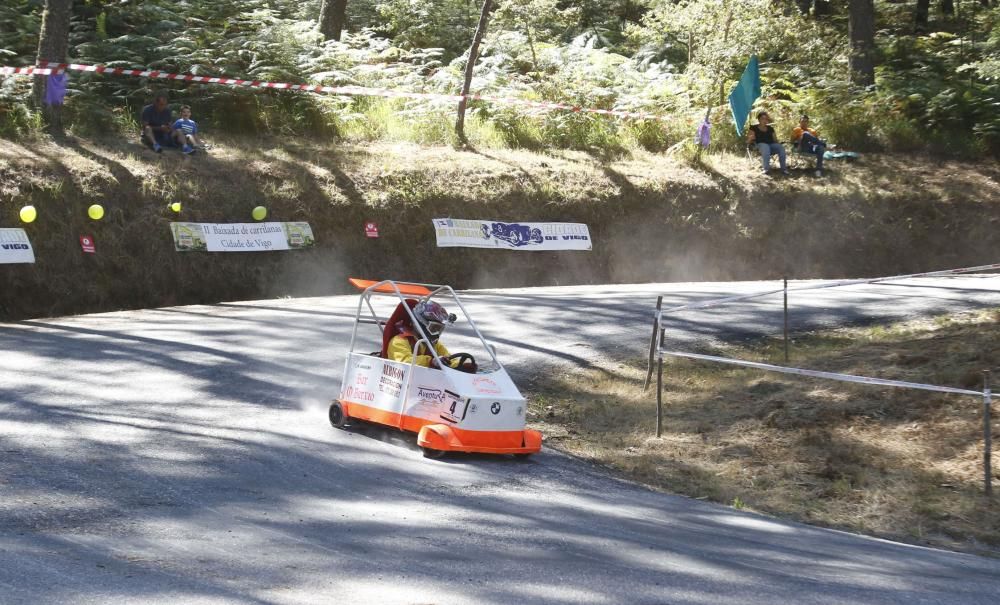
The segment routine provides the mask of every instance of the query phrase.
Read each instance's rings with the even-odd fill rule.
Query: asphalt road
[[[333,430],[326,421],[326,404],[337,393],[356,296],[194,306],[2,324],[0,367],[0,603],[477,603],[663,603],[686,604],[735,603],[1000,603],[1000,560],[903,545],[775,520],[704,502],[653,492],[615,479],[600,470],[548,449],[528,461],[464,455],[436,462],[422,457],[412,437],[375,429],[353,432]],[[644,355],[655,294],[674,304],[772,288],[773,282],[548,288],[468,293],[467,306],[488,337],[492,337],[516,381],[528,382],[560,367],[611,363]],[[819,291],[791,297],[794,328],[1000,306],[1000,277],[975,276]],[[702,339],[743,337],[781,331],[780,297],[680,315],[673,319],[668,335],[680,348]]]

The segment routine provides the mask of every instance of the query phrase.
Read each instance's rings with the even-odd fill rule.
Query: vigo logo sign
[[[0,264],[11,263],[35,263],[34,253],[26,233],[23,229],[17,228],[2,228],[0,231]]]

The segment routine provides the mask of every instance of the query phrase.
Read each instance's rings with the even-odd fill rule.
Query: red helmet
[[[413,309],[414,315],[423,328],[427,335],[432,340],[436,340],[443,331],[446,325],[455,321],[455,316],[448,313],[444,307],[437,303],[432,301],[421,301]]]

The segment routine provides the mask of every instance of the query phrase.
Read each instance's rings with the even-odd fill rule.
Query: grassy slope
[[[221,138],[208,156],[157,155],[129,142],[76,139],[60,146],[48,140],[0,143],[0,224],[17,226],[17,210],[29,202],[39,208],[40,218],[27,228],[38,253],[35,266],[0,266],[7,288],[0,291],[0,319],[118,308],[338,292],[349,274],[449,282],[459,287],[705,279],[858,276],[990,261],[999,213],[1000,171],[994,164],[945,163],[894,156],[871,156],[854,165],[831,165],[830,178],[815,180],[805,169],[788,178],[769,179],[756,175],[753,163],[744,156],[710,156],[700,163],[639,151],[627,157],[605,158],[580,152],[468,151],[384,143],[342,145],[335,142]],[[165,206],[174,200],[184,203],[180,221],[247,222],[252,206],[267,205],[272,220],[309,220],[320,245],[308,252],[245,254],[175,254],[166,224],[177,218]],[[430,219],[436,216],[587,222],[596,241],[593,253],[522,253],[435,248]],[[95,236],[98,255],[84,257],[77,246],[81,233]],[[380,222],[381,240],[365,240],[361,224],[369,218]],[[86,219],[86,207],[97,201],[108,209],[100,224]]]
[[[553,379],[541,393],[533,393],[529,418],[545,433],[548,444],[611,467],[636,480],[674,492],[817,524],[901,540],[1000,556],[1000,459],[994,446],[994,503],[988,505],[982,494],[982,405],[980,399],[964,396],[846,384],[680,360],[668,360],[665,370],[665,413],[663,438],[655,438],[655,389],[642,392],[645,359],[604,372]],[[983,387],[980,370],[1000,368],[1000,310],[901,323],[887,327],[831,330],[797,337],[792,347],[792,366],[976,389]],[[771,340],[744,347],[726,347],[721,355],[783,364],[783,343]]]

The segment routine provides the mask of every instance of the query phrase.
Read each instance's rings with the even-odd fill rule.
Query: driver
[[[413,307],[413,313],[433,345],[436,352],[443,360],[450,355],[449,351],[438,339],[448,323],[454,323],[455,316],[448,313],[443,306],[435,302],[429,301],[422,301]],[[407,318],[397,324],[398,333],[390,340],[387,351],[389,360],[405,363],[412,363],[414,346],[420,338],[419,334],[413,327]],[[426,354],[426,346],[422,341],[418,348],[415,364],[424,367],[437,367],[436,361],[432,355]],[[453,368],[458,368],[459,359],[445,361]]]

